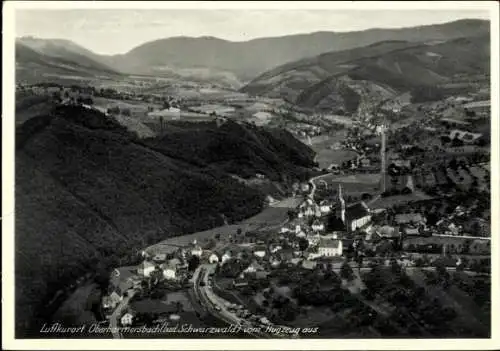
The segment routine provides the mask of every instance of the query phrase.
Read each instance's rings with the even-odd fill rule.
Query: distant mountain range
[[[212,37],[191,38],[187,37],[177,37],[162,39],[145,43],[124,54],[107,56],[95,54],[67,40],[20,38],[17,42],[43,55],[43,59],[52,61],[52,70],[56,59],[74,62],[79,66],[101,70],[108,72],[110,67],[123,73],[169,75],[174,73],[194,77],[201,75],[207,80],[212,76],[222,78],[237,86],[239,82],[247,82],[266,71],[287,63],[318,55],[326,52],[339,51],[370,45],[382,41],[400,41],[417,42],[435,40],[449,40],[464,37],[484,35],[489,33],[489,22],[482,20],[461,20],[443,24],[396,29],[373,29],[355,32],[323,32],[268,38],[261,38],[243,42],[233,42]],[[24,48],[17,53],[18,62],[25,64],[30,61]]]
[[[436,41],[415,43],[406,41],[389,41],[379,42],[368,46],[347,50],[326,53],[313,57],[289,63],[264,73],[242,88],[242,91],[255,95],[285,98],[289,101],[303,107],[314,108],[337,109],[351,113],[355,112],[363,101],[370,100],[375,103],[409,91],[417,99],[433,98],[421,96],[423,92],[433,89],[430,93],[439,96],[438,86],[447,83],[458,74],[478,75],[490,73],[490,41],[489,34],[443,41]]]

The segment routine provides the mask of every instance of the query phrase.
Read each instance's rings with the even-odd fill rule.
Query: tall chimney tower
[[[386,161],[386,137],[385,132],[386,126],[382,124],[381,129],[381,147],[380,151],[381,163],[381,192],[385,192],[386,190],[386,174],[387,170]]]

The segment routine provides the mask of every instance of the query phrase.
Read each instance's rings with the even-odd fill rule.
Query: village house
[[[282,248],[282,246],[278,244],[272,244],[270,245],[269,246],[269,251],[274,254],[275,253],[281,250]]]
[[[315,269],[317,265],[317,262],[315,261],[307,260],[303,260],[301,265],[303,269],[311,270]]]
[[[471,144],[475,142],[480,138],[482,137],[482,134],[478,133],[472,133],[467,131],[455,129],[451,131],[449,135],[450,139],[452,139],[456,138],[464,143],[468,143]]]
[[[297,234],[303,231],[302,230],[302,229],[300,224],[296,224],[295,227],[295,234]]]
[[[219,261],[219,257],[214,253],[212,253],[209,257],[208,259],[209,263],[214,264],[214,263],[218,263]]]
[[[299,238],[305,238],[307,236],[305,232],[303,231],[301,231],[295,235]]]
[[[387,225],[383,225],[385,226],[379,226],[375,227],[375,232],[382,238],[395,238],[399,237],[399,229],[398,231],[395,227]]]
[[[111,306],[115,306],[121,302],[128,292],[128,291],[136,287],[136,283],[134,281],[131,277],[128,278],[119,280],[117,284],[112,282],[112,286],[113,290],[109,296],[110,300],[109,299],[109,303]]]
[[[137,272],[138,270],[138,274],[144,277],[149,277],[154,270],[156,265],[153,262],[149,261],[143,261],[138,267]]]
[[[203,253],[203,252],[202,248],[198,245],[195,245],[191,250],[191,254],[192,256],[196,256],[201,257]]]
[[[420,228],[414,227],[405,227],[404,230],[405,235],[410,236],[417,236],[421,234],[421,232]]]
[[[253,261],[244,271],[243,269],[243,273],[254,273],[258,271],[263,271],[264,269],[257,261]]]
[[[175,107],[170,107],[159,111],[155,111],[147,113],[147,116],[152,119],[159,120],[159,119],[168,120],[179,120],[180,118],[180,109]]]
[[[277,257],[274,257],[270,259],[270,264],[272,268],[276,268],[280,266],[281,262]]]
[[[128,326],[132,325],[134,316],[131,312],[127,312],[121,317],[120,321],[122,326]]]
[[[291,230],[288,226],[284,226],[280,229],[280,233],[289,233]]]
[[[314,232],[321,232],[325,230],[325,226],[323,222],[322,222],[317,219],[315,220],[314,220],[311,227]]]
[[[306,236],[307,239],[310,247],[318,245],[319,242],[321,238],[320,234],[317,231],[315,234],[311,234]]]
[[[113,310],[116,306],[117,304],[118,303],[114,301],[108,296],[104,296],[102,299],[102,307],[104,311],[105,312],[109,312]]]
[[[341,240],[331,239],[321,239],[319,244],[318,247],[318,252],[320,255],[328,257],[341,256],[342,254],[343,245]]]
[[[260,246],[255,247],[253,251],[253,254],[258,257],[260,258],[264,258],[266,255],[266,250],[265,246],[258,245]]]
[[[300,187],[302,192],[307,192],[310,190],[310,186],[309,183],[305,182],[303,183],[301,183]]]
[[[320,202],[320,210],[322,214],[326,214],[330,213],[330,212],[332,208],[331,204],[326,200],[324,200]]]
[[[229,260],[230,260],[232,256],[230,251],[226,251],[222,256],[221,259],[221,263],[223,264]]]
[[[152,259],[153,262],[158,263],[162,263],[166,261],[166,254],[156,254]]]
[[[237,278],[233,280],[233,287],[235,288],[239,288],[243,287],[248,286],[248,281],[245,279],[241,277],[237,277]]]
[[[171,280],[176,279],[176,273],[177,269],[175,266],[167,264],[163,264],[159,266],[162,271],[164,279]]]
[[[168,264],[174,267],[182,267],[185,263],[183,265],[183,261],[182,261],[178,258],[172,258],[172,259],[168,261]]]
[[[308,260],[314,260],[318,258],[323,257],[323,255],[319,253],[317,248],[318,247],[314,248],[309,247],[303,254],[303,258],[304,257]]]
[[[371,166],[371,162],[369,158],[362,158],[360,161],[360,162],[359,166],[363,168],[367,168]]]
[[[426,220],[424,216],[419,213],[411,213],[407,214],[396,214],[394,219],[397,224],[425,224]]]

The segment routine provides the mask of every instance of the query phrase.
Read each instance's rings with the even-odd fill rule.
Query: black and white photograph
[[[86,342],[98,339],[97,346],[142,340],[169,350],[168,343],[183,340],[203,349],[204,342],[220,343],[221,348],[249,348],[256,339],[270,339],[268,348],[338,344],[338,340],[365,340],[365,350],[378,340],[398,339],[402,349],[412,347],[412,339],[484,343],[496,341],[494,291],[498,275],[498,227],[494,213],[498,208],[498,66],[498,4],[494,2],[402,2],[338,2],[293,3],[224,2],[147,2],[68,2],[6,1],[11,15],[10,44],[4,44],[13,66],[5,67],[11,108],[3,111],[3,197],[13,197],[2,206],[4,252],[2,309],[11,309],[12,339],[62,343],[57,347],[81,349]]]

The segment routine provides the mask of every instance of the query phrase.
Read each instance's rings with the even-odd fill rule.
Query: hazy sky
[[[124,53],[136,46],[148,41],[173,36],[212,36],[234,41],[242,41],[257,38],[320,31],[355,31],[373,28],[392,28],[441,23],[464,18],[490,18],[487,11],[464,10],[371,10],[367,11],[351,10],[131,10],[103,10],[99,9],[65,10],[18,10],[16,12],[16,37],[29,35],[42,38],[60,38],[69,39],[89,49],[102,54]]]

